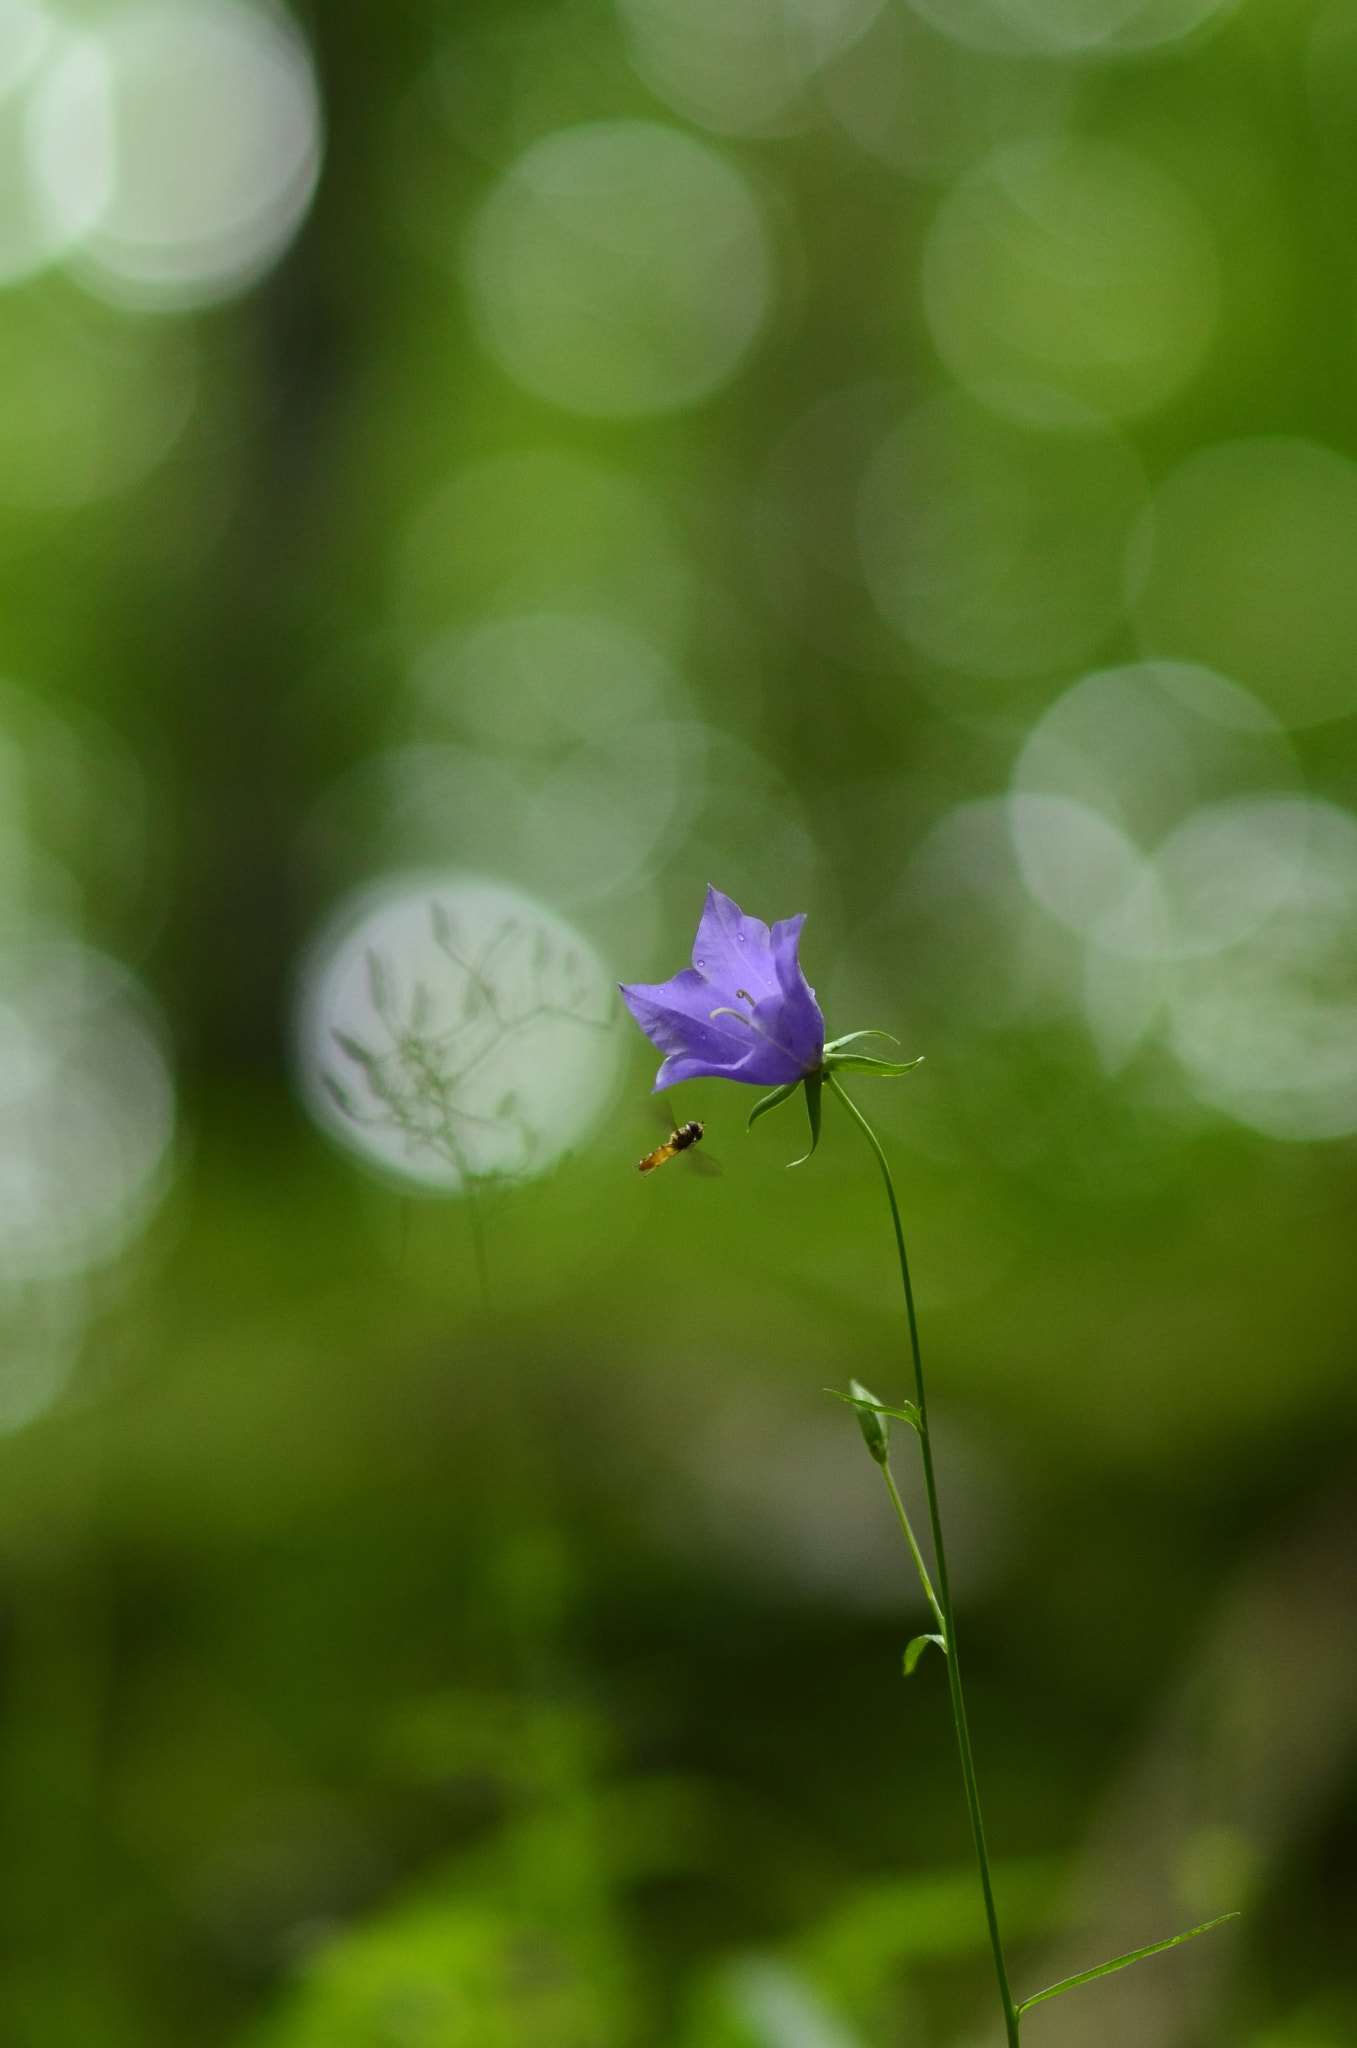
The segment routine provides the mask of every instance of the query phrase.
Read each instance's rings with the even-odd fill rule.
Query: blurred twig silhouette
[[[335,1027],[330,1035],[361,1078],[368,1100],[356,1099],[351,1087],[326,1069],[322,1081],[341,1112],[356,1123],[401,1132],[412,1157],[423,1150],[446,1162],[469,1187],[516,1182],[530,1171],[540,1139],[513,1088],[488,1103],[484,1067],[506,1042],[553,1018],[594,1030],[608,1030],[610,1019],[591,1015],[583,965],[572,949],[559,947],[543,927],[507,918],[475,949],[466,944],[445,905],[430,905],[432,940],[454,972],[441,990],[416,977],[403,999],[393,965],[373,949],[366,954],[370,1006],[389,1041],[384,1050]]]

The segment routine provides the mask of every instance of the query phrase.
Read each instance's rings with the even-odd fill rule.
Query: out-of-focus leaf
[[[369,949],[365,955],[369,992],[373,1008],[384,1021],[389,1017],[391,997],[389,978],[385,964],[374,950]]]
[[[349,1058],[370,1072],[377,1064],[377,1056],[368,1048],[341,1030],[335,1029],[330,1033],[333,1040]]]
[[[258,2048],[481,2048],[624,2048],[634,2033],[616,1956],[585,1929],[558,1926],[543,1917],[488,1900],[455,1898],[421,1900],[376,1923],[346,1933],[315,1956],[278,2017],[252,2037]]]
[[[606,1759],[609,1735],[596,1716],[570,1707],[526,1701],[516,1696],[466,1688],[426,1696],[409,1702],[391,1716],[377,1744],[377,1760],[384,1776],[407,1785],[436,1785],[461,1776],[486,1775],[536,1793],[553,1784],[589,1779]]]
[[[349,1094],[332,1074],[323,1070],[320,1078],[328,1094],[343,1114],[356,1118],[358,1114],[357,1108]]]
[[[488,1854],[453,1867],[432,1884],[366,1923],[345,1931],[316,1951],[275,2014],[247,2037],[249,2048],[498,2048],[631,2048],[637,2030],[634,2000],[622,1937],[614,1925],[600,1877],[588,1812],[568,1806],[509,1831]]]

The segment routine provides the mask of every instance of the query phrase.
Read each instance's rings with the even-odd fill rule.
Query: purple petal
[[[706,1063],[700,1057],[675,1055],[664,1059],[651,1092],[657,1092],[683,1081],[703,1079],[724,1079],[765,1088],[778,1087],[798,1081],[801,1077],[800,1071],[775,1048],[758,1041],[745,1061],[737,1067],[719,1066]]]
[[[647,1037],[666,1056],[655,1085],[657,1089],[691,1078],[726,1078],[774,1088],[797,1080],[820,1065],[824,1042],[823,1016],[799,965],[798,947],[803,915],[780,922],[771,930],[759,920],[745,916],[731,899],[709,887],[693,949],[693,965],[661,984],[622,986],[627,1006]]]
[[[717,993],[691,968],[664,984],[623,986],[622,993],[629,1010],[647,1037],[663,1054],[699,1060],[708,1073],[730,1074],[740,1066],[749,1052],[753,1033],[735,1017],[710,1015],[720,1006]]]
[[[734,1004],[741,988],[757,1001],[776,992],[779,985],[769,929],[761,920],[745,916],[731,899],[709,885],[693,948],[693,967],[722,992],[721,1000]]]
[[[801,1070],[793,1056],[754,1026],[760,1020],[742,1004],[735,1015],[710,1013],[724,1009],[717,991],[691,968],[664,984],[622,986],[623,999],[644,1033],[667,1058],[655,1085],[657,1089],[680,1079],[727,1078],[773,1087],[799,1078]],[[762,1006],[776,1014],[777,997]]]
[[[809,986],[799,961],[799,936],[805,921],[804,914],[775,924],[771,934],[772,949],[781,995],[781,1008],[777,1036],[781,1044],[799,1060],[804,1072],[819,1065],[823,1056],[825,1037],[824,1019],[813,989]]]

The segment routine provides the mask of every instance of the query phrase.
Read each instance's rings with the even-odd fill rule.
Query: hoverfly
[[[681,1152],[687,1151],[703,1138],[705,1127],[702,1122],[690,1121],[673,1129],[669,1139],[653,1150],[638,1163],[638,1170],[643,1173],[651,1172]]]
[[[666,1126],[672,1125],[668,1139],[657,1147],[638,1163],[638,1170],[643,1173],[649,1173],[681,1153],[686,1154],[690,1165],[706,1175],[719,1175],[722,1169],[709,1155],[698,1156],[692,1149],[703,1139],[706,1125],[692,1119],[681,1124],[667,1114],[664,1119]]]

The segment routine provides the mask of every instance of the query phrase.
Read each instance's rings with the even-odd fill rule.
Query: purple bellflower
[[[662,984],[622,986],[624,1000],[645,1035],[666,1055],[655,1082],[656,1091],[679,1082],[704,1078],[732,1079],[772,1088],[795,1085],[822,1063],[825,1039],[823,1015],[798,961],[798,943],[804,915],[769,926],[744,914],[730,898],[709,887],[693,948],[692,965]]]
[[[622,985],[622,997],[643,1032],[663,1055],[654,1090],[697,1079],[730,1079],[773,1090],[752,1111],[749,1123],[805,1087],[814,1150],[819,1136],[821,1091],[825,1078],[840,1066],[880,1073],[903,1073],[909,1068],[846,1052],[848,1045],[884,1033],[858,1032],[827,1045],[823,1014],[801,968],[798,949],[804,914],[768,925],[745,914],[729,897],[709,886],[693,947],[692,964],[662,984]]]

